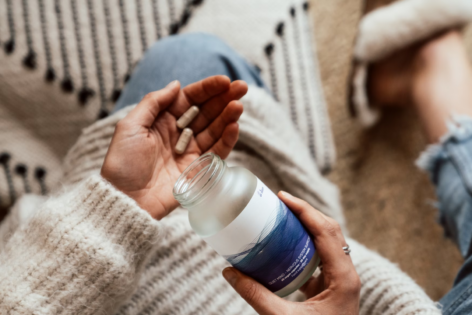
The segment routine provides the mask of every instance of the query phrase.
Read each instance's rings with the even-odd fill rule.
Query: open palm
[[[226,76],[213,76],[180,89],[180,84],[176,81],[169,84],[166,88],[149,94],[122,120],[118,123],[100,174],[117,188],[132,198],[156,219],[161,219],[179,205],[172,195],[173,185],[184,169],[203,153],[211,151],[225,159],[237,141],[239,131],[237,122],[243,110],[242,104],[238,101],[247,91],[247,84],[241,81],[231,82]],[[189,126],[195,133],[185,152],[180,155],[175,153],[174,149],[181,132],[176,126],[176,120],[192,105],[200,106],[200,113]]]

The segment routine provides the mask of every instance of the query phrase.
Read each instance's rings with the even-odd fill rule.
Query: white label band
[[[315,253],[313,242],[299,221],[279,198],[264,184],[258,178],[257,187],[253,196],[245,208],[236,219],[218,233],[204,239],[207,243],[235,267],[244,273],[252,277],[274,292],[278,291],[287,285],[302,272]]]

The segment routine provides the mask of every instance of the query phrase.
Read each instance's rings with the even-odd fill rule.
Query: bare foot
[[[425,133],[429,142],[433,143],[438,141],[447,131],[447,123],[455,115],[466,115],[472,117],[472,68],[468,59],[461,34],[456,29],[436,36],[424,42],[408,48],[372,65],[369,70],[368,92],[372,103],[377,106],[413,106],[418,114]]]
[[[399,106],[411,104],[412,93],[411,88],[413,82],[415,58],[418,53],[419,47],[415,46],[403,50],[385,59],[371,65],[369,69],[367,86],[370,100],[376,106]]]
[[[444,71],[447,69],[440,69],[449,59],[454,58],[454,51],[451,51],[451,45],[457,44],[458,40],[462,37],[458,31],[450,31],[409,47],[371,65],[369,72],[368,88],[369,98],[374,105],[379,106],[410,106],[414,104],[418,82],[425,78],[425,74],[431,75],[433,71]]]

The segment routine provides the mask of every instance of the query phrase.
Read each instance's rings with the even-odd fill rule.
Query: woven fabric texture
[[[25,192],[46,193],[54,188],[60,175],[59,163],[84,128],[110,112],[127,79],[144,52],[153,42],[167,36],[184,32],[207,32],[217,35],[259,68],[265,81],[272,89],[274,95],[299,130],[302,138],[309,147],[313,159],[324,173],[334,167],[335,153],[325,100],[320,82],[307,4],[302,1],[264,0],[255,1],[245,0],[104,0],[91,1],[28,0],[16,1],[0,1],[0,42],[4,51],[0,54],[0,156],[0,205],[7,206]]]

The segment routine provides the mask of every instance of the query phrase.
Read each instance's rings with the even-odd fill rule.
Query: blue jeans
[[[255,67],[251,65],[237,53],[221,40],[215,36],[203,33],[192,33],[175,36],[169,36],[155,43],[145,54],[137,66],[116,104],[114,111],[139,102],[147,93],[161,89],[174,80],[179,80],[182,87],[214,75],[226,75],[232,80],[243,80],[250,85],[255,85],[267,89]]]
[[[422,167],[429,172],[436,189],[439,200],[440,220],[447,234],[454,239],[460,249],[465,261],[457,276],[452,289],[441,301],[444,314],[472,314],[472,155],[472,118],[459,118],[457,122],[461,127],[452,128],[449,134],[445,136],[441,144],[431,146],[423,157]],[[167,37],[153,45],[146,53],[132,75],[116,105],[115,111],[127,106],[137,103],[148,93],[163,88],[170,82],[174,80],[179,80],[183,87],[187,85],[213,75],[226,75],[232,80],[240,79],[257,86],[266,88],[257,70],[249,64],[231,48],[214,36],[198,33]]]
[[[431,180],[435,183],[439,209],[439,220],[445,231],[446,235],[452,238],[459,248],[461,253],[465,260],[456,277],[453,288],[440,301],[443,314],[453,315],[472,314],[472,194],[472,117],[455,117],[449,128],[449,133],[443,137],[440,144],[430,146],[419,160],[420,166],[429,172]],[[442,261],[447,264],[447,259]]]

